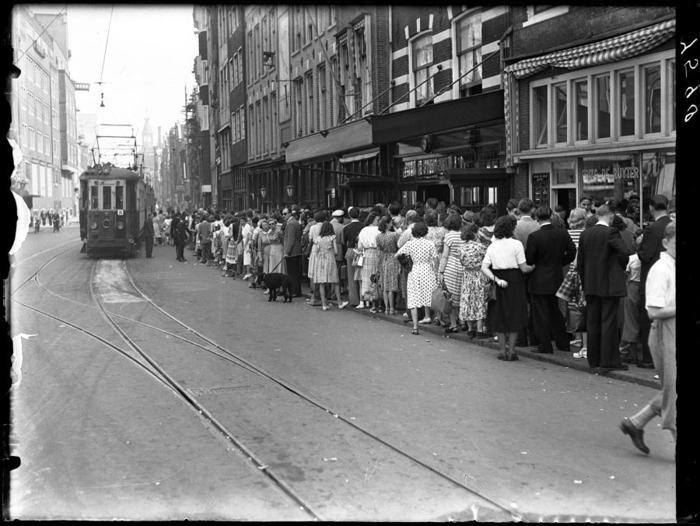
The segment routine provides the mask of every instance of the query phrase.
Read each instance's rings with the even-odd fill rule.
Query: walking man
[[[302,275],[302,258],[301,245],[302,229],[299,220],[299,210],[292,210],[287,212],[287,222],[284,231],[284,254],[286,258],[286,267],[287,273],[292,279],[292,286],[291,293],[292,297],[302,297],[302,291],[301,285]]]
[[[172,237],[175,245],[177,261],[184,262],[186,261],[184,255],[184,249],[188,239],[188,232],[185,220],[181,219],[178,212],[172,224]]]
[[[566,331],[564,319],[558,305],[556,294],[563,280],[563,267],[574,261],[576,254],[576,247],[566,229],[555,228],[551,221],[552,211],[550,207],[545,205],[538,208],[534,214],[541,228],[529,234],[525,253],[527,264],[535,267],[528,280],[528,291],[532,297],[532,311],[533,323],[539,344],[534,353],[553,354],[552,339],[554,339],[558,350],[569,351],[569,340]]]
[[[662,416],[662,428],[670,430],[675,441],[677,439],[676,420],[676,290],[676,222],[670,222],[665,228],[662,242],[665,252],[661,252],[659,259],[650,269],[646,280],[645,307],[652,322],[648,344],[661,385],[661,390],[641,411],[629,418],[624,418],[620,425],[622,432],[630,437],[634,445],[641,451],[648,455],[649,451],[643,439],[645,425],[656,416]]]
[[[154,233],[154,228],[153,221],[151,217],[146,217],[143,229],[143,233],[145,238],[145,242],[146,258],[151,258],[153,249],[155,232]],[[152,215],[155,216],[155,211]]]
[[[212,241],[211,232],[211,224],[214,220],[213,216],[208,217],[204,214],[201,221],[197,226],[197,234],[199,235],[201,248],[201,263],[208,265],[208,261],[211,256],[211,245]]]
[[[619,340],[617,316],[620,299],[626,296],[625,269],[629,259],[629,252],[617,229],[610,226],[614,215],[607,205],[603,204],[596,209],[597,223],[581,233],[577,261],[577,269],[581,279],[586,301],[588,344],[587,356],[590,368],[599,368],[600,372],[608,372],[612,370],[627,370],[627,366],[622,364],[619,351]]]

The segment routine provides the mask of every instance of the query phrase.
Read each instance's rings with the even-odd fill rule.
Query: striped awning
[[[505,72],[512,73],[515,78],[523,78],[534,74],[549,67],[576,69],[614,62],[636,56],[656,47],[674,36],[676,23],[674,18],[657,24],[622,35],[601,41],[555,52],[520,61],[507,67]]]

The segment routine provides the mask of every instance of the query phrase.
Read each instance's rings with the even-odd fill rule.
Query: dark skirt
[[[508,282],[507,288],[497,287],[497,300],[488,303],[488,324],[489,330],[495,333],[508,333],[517,332],[527,327],[527,298],[525,278],[520,269],[492,269],[493,275]]]

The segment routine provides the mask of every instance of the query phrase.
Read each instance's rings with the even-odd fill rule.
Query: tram
[[[80,175],[80,234],[84,244],[84,252],[90,257],[105,255],[118,255],[129,257],[137,253],[142,230],[146,220],[150,220],[155,204],[154,191],[138,170],[131,168],[123,168],[104,163],[89,168]]]

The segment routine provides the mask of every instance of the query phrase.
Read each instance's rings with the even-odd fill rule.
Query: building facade
[[[24,198],[34,210],[68,210],[71,215],[77,212],[76,190],[79,163],[77,123],[75,100],[75,87],[69,73],[67,41],[67,27],[65,15],[44,15],[33,11],[26,6],[16,6],[13,12],[12,22],[13,48],[15,53],[14,62],[22,72],[18,77],[12,80],[12,123],[9,136],[20,146],[23,158],[12,178],[13,189]],[[47,30],[46,25],[51,20],[55,20]]]
[[[601,202],[611,198],[622,200],[637,196],[641,201],[635,220],[644,221],[643,212],[650,198],[659,193],[675,200],[676,106],[675,9],[669,7],[555,6],[513,7],[513,53],[506,67],[508,131],[508,164],[516,170],[536,204],[560,205],[567,209],[574,208],[583,194]]]

